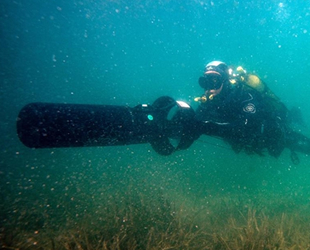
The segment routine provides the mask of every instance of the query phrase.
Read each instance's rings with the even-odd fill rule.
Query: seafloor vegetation
[[[7,213],[6,218],[2,220],[0,240],[0,249],[65,249],[69,250],[78,249],[195,249],[310,249],[309,221],[308,204],[294,206],[292,201],[277,197],[257,196],[254,202],[248,195],[227,195],[205,197],[196,202],[191,203],[172,195],[165,195],[160,191],[150,194],[144,190],[131,187],[125,191],[106,194],[105,199],[96,199],[90,204],[87,198],[75,196],[79,201],[72,204],[60,199],[52,210],[44,206],[37,206],[37,209],[28,209],[34,205],[24,202],[22,210],[21,207],[11,210],[2,205],[2,211]]]
[[[208,157],[208,165],[202,157],[191,156],[193,151],[188,151],[187,155],[177,154],[169,159],[160,157],[154,154],[144,155],[145,149],[136,147],[136,151],[128,150],[117,154],[111,147],[111,159],[106,155],[109,149],[105,149],[105,157],[100,158],[101,149],[92,149],[90,156],[85,152],[76,155],[74,151],[35,151],[31,154],[26,154],[22,160],[18,157],[10,159],[10,163],[0,174],[0,249],[94,250],[109,249],[181,249],[310,249],[310,233],[309,177],[307,161],[293,169],[288,163],[267,158],[233,158],[234,162],[227,163],[227,159],[232,159],[227,151]],[[218,157],[223,153],[228,158]],[[38,161],[33,154],[38,154]]]

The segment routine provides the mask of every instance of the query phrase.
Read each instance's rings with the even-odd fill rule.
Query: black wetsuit
[[[277,157],[281,154],[285,146],[285,137],[287,110],[284,105],[278,105],[283,108],[279,110],[272,110],[270,103],[270,97],[264,97],[257,91],[247,86],[241,85],[230,86],[223,90],[224,93],[221,93],[212,100],[208,100],[199,106],[196,113],[196,119],[202,123],[202,133],[213,136],[218,136],[222,138],[231,145],[235,152],[239,152],[243,149],[248,153],[253,153],[262,154],[263,149],[267,149],[270,155]]]

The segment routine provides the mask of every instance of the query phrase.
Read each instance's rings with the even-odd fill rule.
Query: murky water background
[[[280,228],[281,222],[286,246],[292,241],[292,235],[285,233],[286,227],[297,233],[300,220],[296,215],[307,216],[309,210],[310,186],[310,161],[308,155],[299,155],[301,162],[298,166],[291,164],[288,150],[278,159],[241,154],[235,155],[227,145],[217,139],[203,136],[188,149],[165,157],[156,154],[148,144],[114,147],[50,149],[33,150],[23,146],[17,137],[15,123],[19,110],[29,102],[44,102],[128,105],[132,107],[140,103],[151,103],[160,96],[167,95],[187,102],[196,107],[193,98],[202,94],[198,81],[206,63],[215,59],[223,60],[230,65],[241,65],[249,71],[257,73],[288,107],[300,107],[305,120],[309,124],[310,61],[308,55],[310,51],[310,3],[306,1],[220,1],[111,1],[11,1],[5,0],[0,3],[1,46],[0,93],[1,110],[0,133],[0,179],[1,197],[0,208],[1,246],[38,247],[45,244],[45,249],[78,249],[80,228],[89,233],[92,242],[108,242],[117,245],[116,235],[121,231],[132,241],[136,240],[136,248],[144,249],[164,243],[157,239],[154,232],[165,232],[172,237],[175,232],[178,236],[170,242],[185,242],[179,227],[172,223],[177,218],[191,218],[185,222],[193,227],[185,229],[195,234],[208,231],[195,231],[201,224],[212,225],[214,230],[204,235],[212,247],[220,242],[206,235],[227,232],[226,225],[234,225],[229,218],[235,218],[238,224],[253,225],[253,231],[260,235],[264,228]],[[202,249],[203,242],[201,234],[194,243],[188,243],[188,249]],[[124,249],[135,249],[129,240],[118,244]],[[229,242],[231,238],[237,238],[233,234],[222,237],[222,242]],[[264,222],[274,220],[274,224],[264,227]],[[310,136],[309,128],[305,127],[303,133]],[[150,238],[148,245],[139,238]],[[257,238],[248,236],[250,242],[256,242]],[[306,218],[303,225],[308,225],[310,218]],[[187,248],[180,243],[179,249]],[[257,226],[253,217],[259,221]],[[63,238],[58,235],[70,235]]]

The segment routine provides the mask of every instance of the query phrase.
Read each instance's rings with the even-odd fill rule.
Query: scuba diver
[[[92,147],[97,146],[110,146],[149,143],[156,152],[162,155],[169,155],[179,150],[184,150],[190,147],[194,141],[204,134],[209,136],[218,137],[229,143],[236,153],[243,151],[249,154],[263,155],[266,150],[271,156],[279,157],[285,148],[291,149],[291,158],[294,164],[298,164],[299,160],[296,152],[310,154],[310,139],[293,129],[291,125],[290,112],[286,107],[257,75],[249,74],[241,67],[232,70],[224,62],[214,61],[207,64],[203,77],[199,77],[199,84],[204,90],[204,94],[194,100],[201,102],[196,112],[187,103],[175,100],[168,96],[159,97],[151,104],[140,104],[134,107],[109,105],[74,104],[62,103],[29,103],[21,109],[17,118],[16,126],[19,139],[26,146],[30,148]]]
[[[285,147],[291,149],[291,157],[294,163],[298,163],[298,158],[295,151],[310,154],[310,140],[306,137],[290,129],[289,111],[286,107],[280,100],[259,77],[253,74],[248,74],[242,67],[238,67],[234,70],[228,67],[224,62],[218,61],[213,61],[207,64],[203,76],[199,78],[199,85],[205,90],[204,94],[200,97],[194,98],[201,103],[196,111],[196,120],[201,122],[201,132],[207,135],[217,136],[223,139],[230,144],[233,150],[237,153],[243,150],[249,154],[257,154],[262,155],[265,148],[271,156],[279,157]],[[216,124],[222,128],[210,131],[209,123]],[[204,130],[204,126],[209,127]]]

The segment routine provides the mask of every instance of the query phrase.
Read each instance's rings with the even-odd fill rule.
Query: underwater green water
[[[310,1],[195,1],[151,1],[99,0],[77,1],[1,0],[0,5],[0,24],[1,28],[0,51],[0,118],[0,218],[1,236],[11,228],[27,231],[66,227],[66,223],[77,220],[109,206],[107,201],[130,195],[127,190],[134,190],[148,197],[156,198],[159,193],[181,206],[185,204],[188,209],[206,206],[215,197],[239,196],[243,203],[259,204],[263,198],[270,201],[275,195],[280,202],[277,208],[274,201],[266,210],[275,213],[288,213],[302,206],[307,212],[310,195],[310,160],[308,155],[299,154],[301,164],[293,165],[287,149],[277,160],[271,157],[250,156],[243,153],[236,154],[224,143],[217,139],[203,136],[188,149],[165,157],[156,154],[148,144],[92,148],[43,149],[36,150],[27,148],[17,139],[15,122],[19,111],[28,102],[45,102],[124,105],[134,106],[143,103],[152,103],[156,98],[165,95],[188,102],[195,108],[194,97],[203,94],[197,82],[207,62],[217,59],[232,65],[241,65],[249,71],[258,74],[288,107],[300,107],[306,123],[310,124],[309,114],[310,70]],[[302,132],[309,136],[309,127],[303,127]]]

